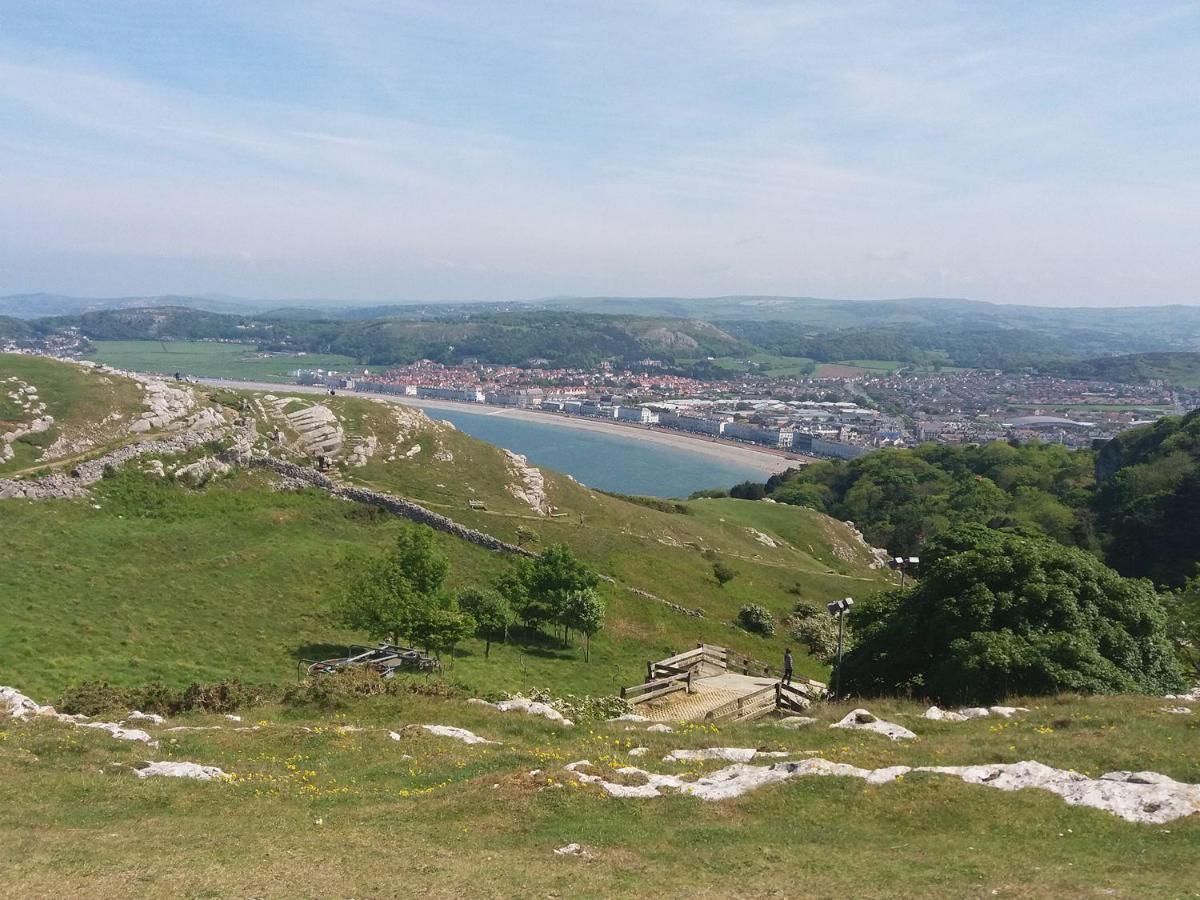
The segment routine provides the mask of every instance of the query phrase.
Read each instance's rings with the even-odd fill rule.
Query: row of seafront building
[[[555,392],[548,396],[540,387],[491,390],[484,387],[434,386],[330,375],[314,372],[299,372],[300,383],[321,384],[364,392],[391,394],[415,398],[524,408],[553,413],[618,421],[626,423],[660,427],[808,455],[851,459],[868,452],[869,446],[838,440],[836,430],[814,428],[798,429],[792,424],[762,424],[741,419],[732,413],[716,412],[701,413],[669,404],[625,404]]]

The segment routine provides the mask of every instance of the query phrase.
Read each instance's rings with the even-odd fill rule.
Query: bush
[[[340,671],[309,678],[289,687],[284,693],[283,702],[290,706],[310,705],[328,710],[345,708],[355,699],[384,695],[391,692],[395,679],[386,679],[373,670],[361,668],[348,668]]]
[[[1047,538],[1022,536],[971,524],[947,531],[930,543],[923,554],[922,582],[910,588],[887,591],[863,603],[853,614],[858,643],[844,658],[841,676],[845,691],[870,696],[917,692],[943,702],[989,703],[1009,695],[1041,695],[1066,691],[1086,693],[1137,692],[1158,695],[1180,689],[1182,682],[1167,634],[1167,616],[1150,583],[1123,578],[1087,553],[1062,546]]]
[[[747,631],[756,634],[766,637],[774,635],[776,628],[773,616],[765,607],[755,604],[750,604],[742,607],[737,615],[736,624]]]
[[[347,668],[342,670],[305,679],[287,688],[283,695],[283,702],[289,706],[312,706],[325,710],[345,709],[364,698],[410,694],[446,699],[461,697],[464,692],[462,685],[443,679],[408,678],[398,675],[387,679],[373,670],[364,668]]]
[[[810,655],[817,659],[827,663],[834,659],[837,651],[838,629],[837,620],[824,609],[808,603],[801,602],[796,604],[791,615],[785,622],[791,636],[796,642],[806,647]],[[843,638],[843,649],[850,647],[852,642],[848,628]],[[846,621],[847,627],[852,620],[848,617]]]
[[[131,687],[115,687],[103,681],[87,681],[68,687],[63,693],[57,705],[58,710],[66,713],[96,716],[107,713],[122,714],[135,710],[167,716],[191,711],[230,712],[243,707],[262,704],[276,697],[279,691],[272,686],[244,684],[235,679],[212,683],[192,683],[181,691],[175,690],[160,682]]]

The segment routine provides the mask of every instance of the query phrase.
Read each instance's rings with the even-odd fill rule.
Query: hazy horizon
[[[1000,5],[679,0],[571,5],[402,2],[221,2],[181,7],[123,0],[0,0],[7,14],[0,41],[0,295],[43,292],[85,297],[218,294],[259,299],[353,298],[352,303],[512,302],[560,296],[705,297],[733,295],[844,298],[948,297],[1040,307],[1200,304],[1200,172],[1194,162],[1200,138],[1200,7],[1193,3]]]

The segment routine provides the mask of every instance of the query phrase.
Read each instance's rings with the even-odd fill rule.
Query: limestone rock
[[[837,723],[832,724],[830,728],[838,728],[869,731],[883,735],[892,740],[904,740],[916,738],[916,734],[902,726],[879,719],[865,709],[858,708],[852,711]]]

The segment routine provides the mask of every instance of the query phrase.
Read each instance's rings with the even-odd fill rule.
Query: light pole
[[[843,649],[844,625],[844,615],[854,603],[853,598],[847,597],[843,599],[826,604],[831,615],[837,615],[839,623],[837,653],[837,662],[834,674],[834,699],[840,698],[840,691],[841,669]]]
[[[919,565],[919,558],[915,556],[905,557],[898,556],[888,562],[893,569],[899,570],[901,574],[901,587],[904,588],[906,581],[906,577],[910,570],[915,570]]]

